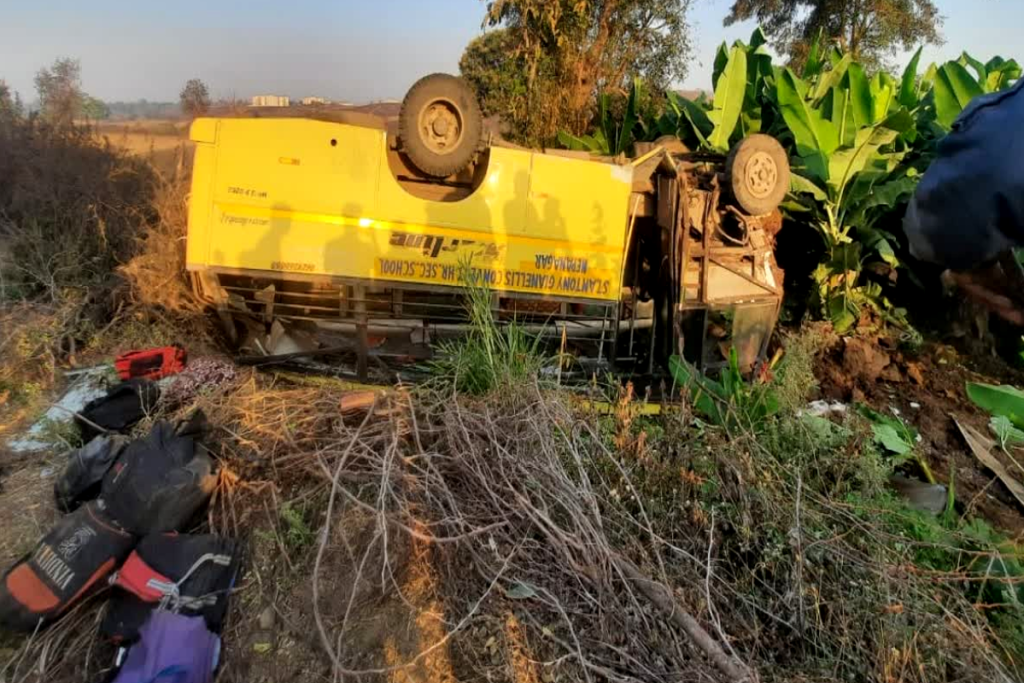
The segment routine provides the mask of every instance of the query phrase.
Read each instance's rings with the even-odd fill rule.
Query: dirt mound
[[[957,499],[966,512],[976,510],[999,527],[1015,535],[1024,532],[1024,514],[1008,489],[992,473],[983,468],[971,452],[956,426],[954,418],[987,434],[989,416],[974,405],[966,395],[965,386],[968,382],[1024,386],[1024,374],[993,356],[962,356],[952,346],[936,343],[927,343],[911,351],[900,349],[898,344],[883,337],[831,339],[815,366],[822,396],[826,399],[866,403],[880,412],[898,411],[901,418],[916,428],[921,436],[919,449],[939,483],[948,484],[952,471]]]

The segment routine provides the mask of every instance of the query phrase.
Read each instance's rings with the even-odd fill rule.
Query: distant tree
[[[881,66],[900,50],[910,50],[922,43],[941,44],[942,19],[933,0],[735,0],[724,23],[727,27],[735,22],[756,19],[774,40],[775,47],[788,55],[795,66],[801,66],[814,39],[820,33],[830,42],[870,66]]]
[[[82,110],[82,115],[89,119],[96,120],[103,120],[110,117],[110,108],[105,102],[97,98],[86,95],[83,97]]]
[[[210,108],[210,98],[208,89],[206,85],[202,80],[193,78],[189,80],[185,85],[180,94],[180,102],[181,110],[188,116],[193,118],[198,116],[202,116]]]
[[[687,14],[692,0],[489,0],[485,24],[507,29],[509,52],[521,61],[527,86],[526,103],[522,115],[531,117],[531,138],[549,140],[562,127],[578,134],[585,131],[592,119],[597,93],[607,89],[625,91],[633,76],[642,76],[655,90],[685,76],[692,49]]]
[[[131,102],[115,101],[106,103],[110,110],[112,118],[127,119],[141,119],[174,118],[182,114],[179,101],[169,102],[150,102],[144,99]]]
[[[81,70],[79,61],[68,58],[58,58],[51,67],[40,69],[35,78],[35,86],[37,91],[41,116],[47,121],[58,128],[72,127],[75,118],[81,115],[84,99],[80,79]]]
[[[22,113],[22,105],[17,93],[13,93],[5,81],[0,80],[0,123],[7,122],[20,117]]]

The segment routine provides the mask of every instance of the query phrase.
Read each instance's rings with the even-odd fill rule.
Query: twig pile
[[[449,618],[447,641],[485,614],[516,610],[553,657],[547,661],[559,680],[663,681],[696,678],[740,681],[754,675],[731,650],[725,632],[710,636],[674,597],[657,543],[650,542],[654,530],[622,467],[591,424],[574,415],[561,398],[528,387],[505,398],[472,403],[449,396],[411,398],[407,393],[394,394],[369,412],[338,455],[317,457],[331,484],[328,525],[339,507],[354,506],[377,516],[376,535],[363,551],[361,572],[389,574],[388,543],[404,535],[433,548],[433,563],[441,576]],[[357,669],[348,664],[338,643],[346,642],[347,618],[331,629],[316,610],[322,644],[331,657],[335,675],[375,674],[411,666],[415,660],[383,669]],[[623,482],[638,514],[610,503]],[[376,545],[384,546],[384,567],[367,567],[367,558],[380,556]],[[320,536],[318,566],[332,536],[328,527]],[[313,572],[314,602],[319,601],[319,565]],[[376,428],[386,419],[391,428],[382,435]]]

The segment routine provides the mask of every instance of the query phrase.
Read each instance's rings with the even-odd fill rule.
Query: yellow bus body
[[[618,301],[626,248],[632,167],[499,147],[489,149],[485,175],[470,195],[457,201],[435,201],[415,197],[399,184],[388,163],[388,140],[384,130],[299,118],[197,118],[190,135],[196,146],[189,212],[186,261],[191,272],[259,274],[279,279],[329,277],[385,285],[407,283],[437,287],[459,287],[461,265],[471,265],[471,275],[498,291],[580,300]]]

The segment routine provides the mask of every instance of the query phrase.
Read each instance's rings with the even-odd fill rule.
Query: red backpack
[[[186,365],[187,359],[186,351],[177,345],[124,353],[115,359],[115,368],[122,380],[141,378],[156,380],[182,371]]]

